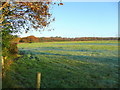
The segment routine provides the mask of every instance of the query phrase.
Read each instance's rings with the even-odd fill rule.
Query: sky
[[[53,17],[55,17],[55,21],[51,23],[52,24],[48,27],[55,29],[52,31],[48,31],[47,29],[44,31],[39,32],[35,31],[27,32],[29,33],[17,34],[21,37],[25,37],[31,35],[33,35],[37,37],[54,37],[58,36],[63,37],[68,37],[72,38],[79,37],[116,37],[118,34],[118,3],[116,2],[63,2],[64,5],[60,6],[55,5],[52,10]]]

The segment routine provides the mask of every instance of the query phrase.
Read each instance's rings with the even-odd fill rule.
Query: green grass
[[[14,80],[16,80],[16,84],[24,88],[35,88],[36,86],[36,74],[37,72],[41,72],[42,76],[41,81],[41,88],[109,88],[118,87],[119,82],[118,81],[118,45],[117,47],[118,42],[116,41],[75,41],[71,42],[54,42],[34,43],[26,43],[20,44],[18,45],[19,49],[19,53],[21,54],[25,53],[22,56],[11,65],[11,71],[9,72],[13,79]]]

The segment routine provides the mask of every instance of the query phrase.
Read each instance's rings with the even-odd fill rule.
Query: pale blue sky
[[[57,36],[66,37],[112,37],[117,36],[118,30],[118,3],[116,2],[64,2],[64,5],[62,6],[54,6],[53,10],[52,11],[53,15],[56,19],[50,26],[50,27],[56,29],[53,31],[42,31],[41,33],[37,32],[30,32],[26,34],[27,33],[23,33],[23,34],[19,36],[23,37],[31,35],[33,35],[37,37],[53,37]]]

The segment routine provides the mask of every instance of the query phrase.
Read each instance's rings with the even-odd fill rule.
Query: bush
[[[10,49],[9,47],[10,53],[11,54],[18,54],[18,50],[17,43],[10,43]]]

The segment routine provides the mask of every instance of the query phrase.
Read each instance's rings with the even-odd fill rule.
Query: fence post
[[[4,72],[5,74],[4,70],[5,66],[5,61],[7,57],[6,56],[2,56],[2,77],[4,77]]]
[[[4,57],[2,55],[2,69],[4,69]]]
[[[36,88],[40,90],[40,85],[41,77],[41,73],[39,71],[37,74],[37,84]]]

